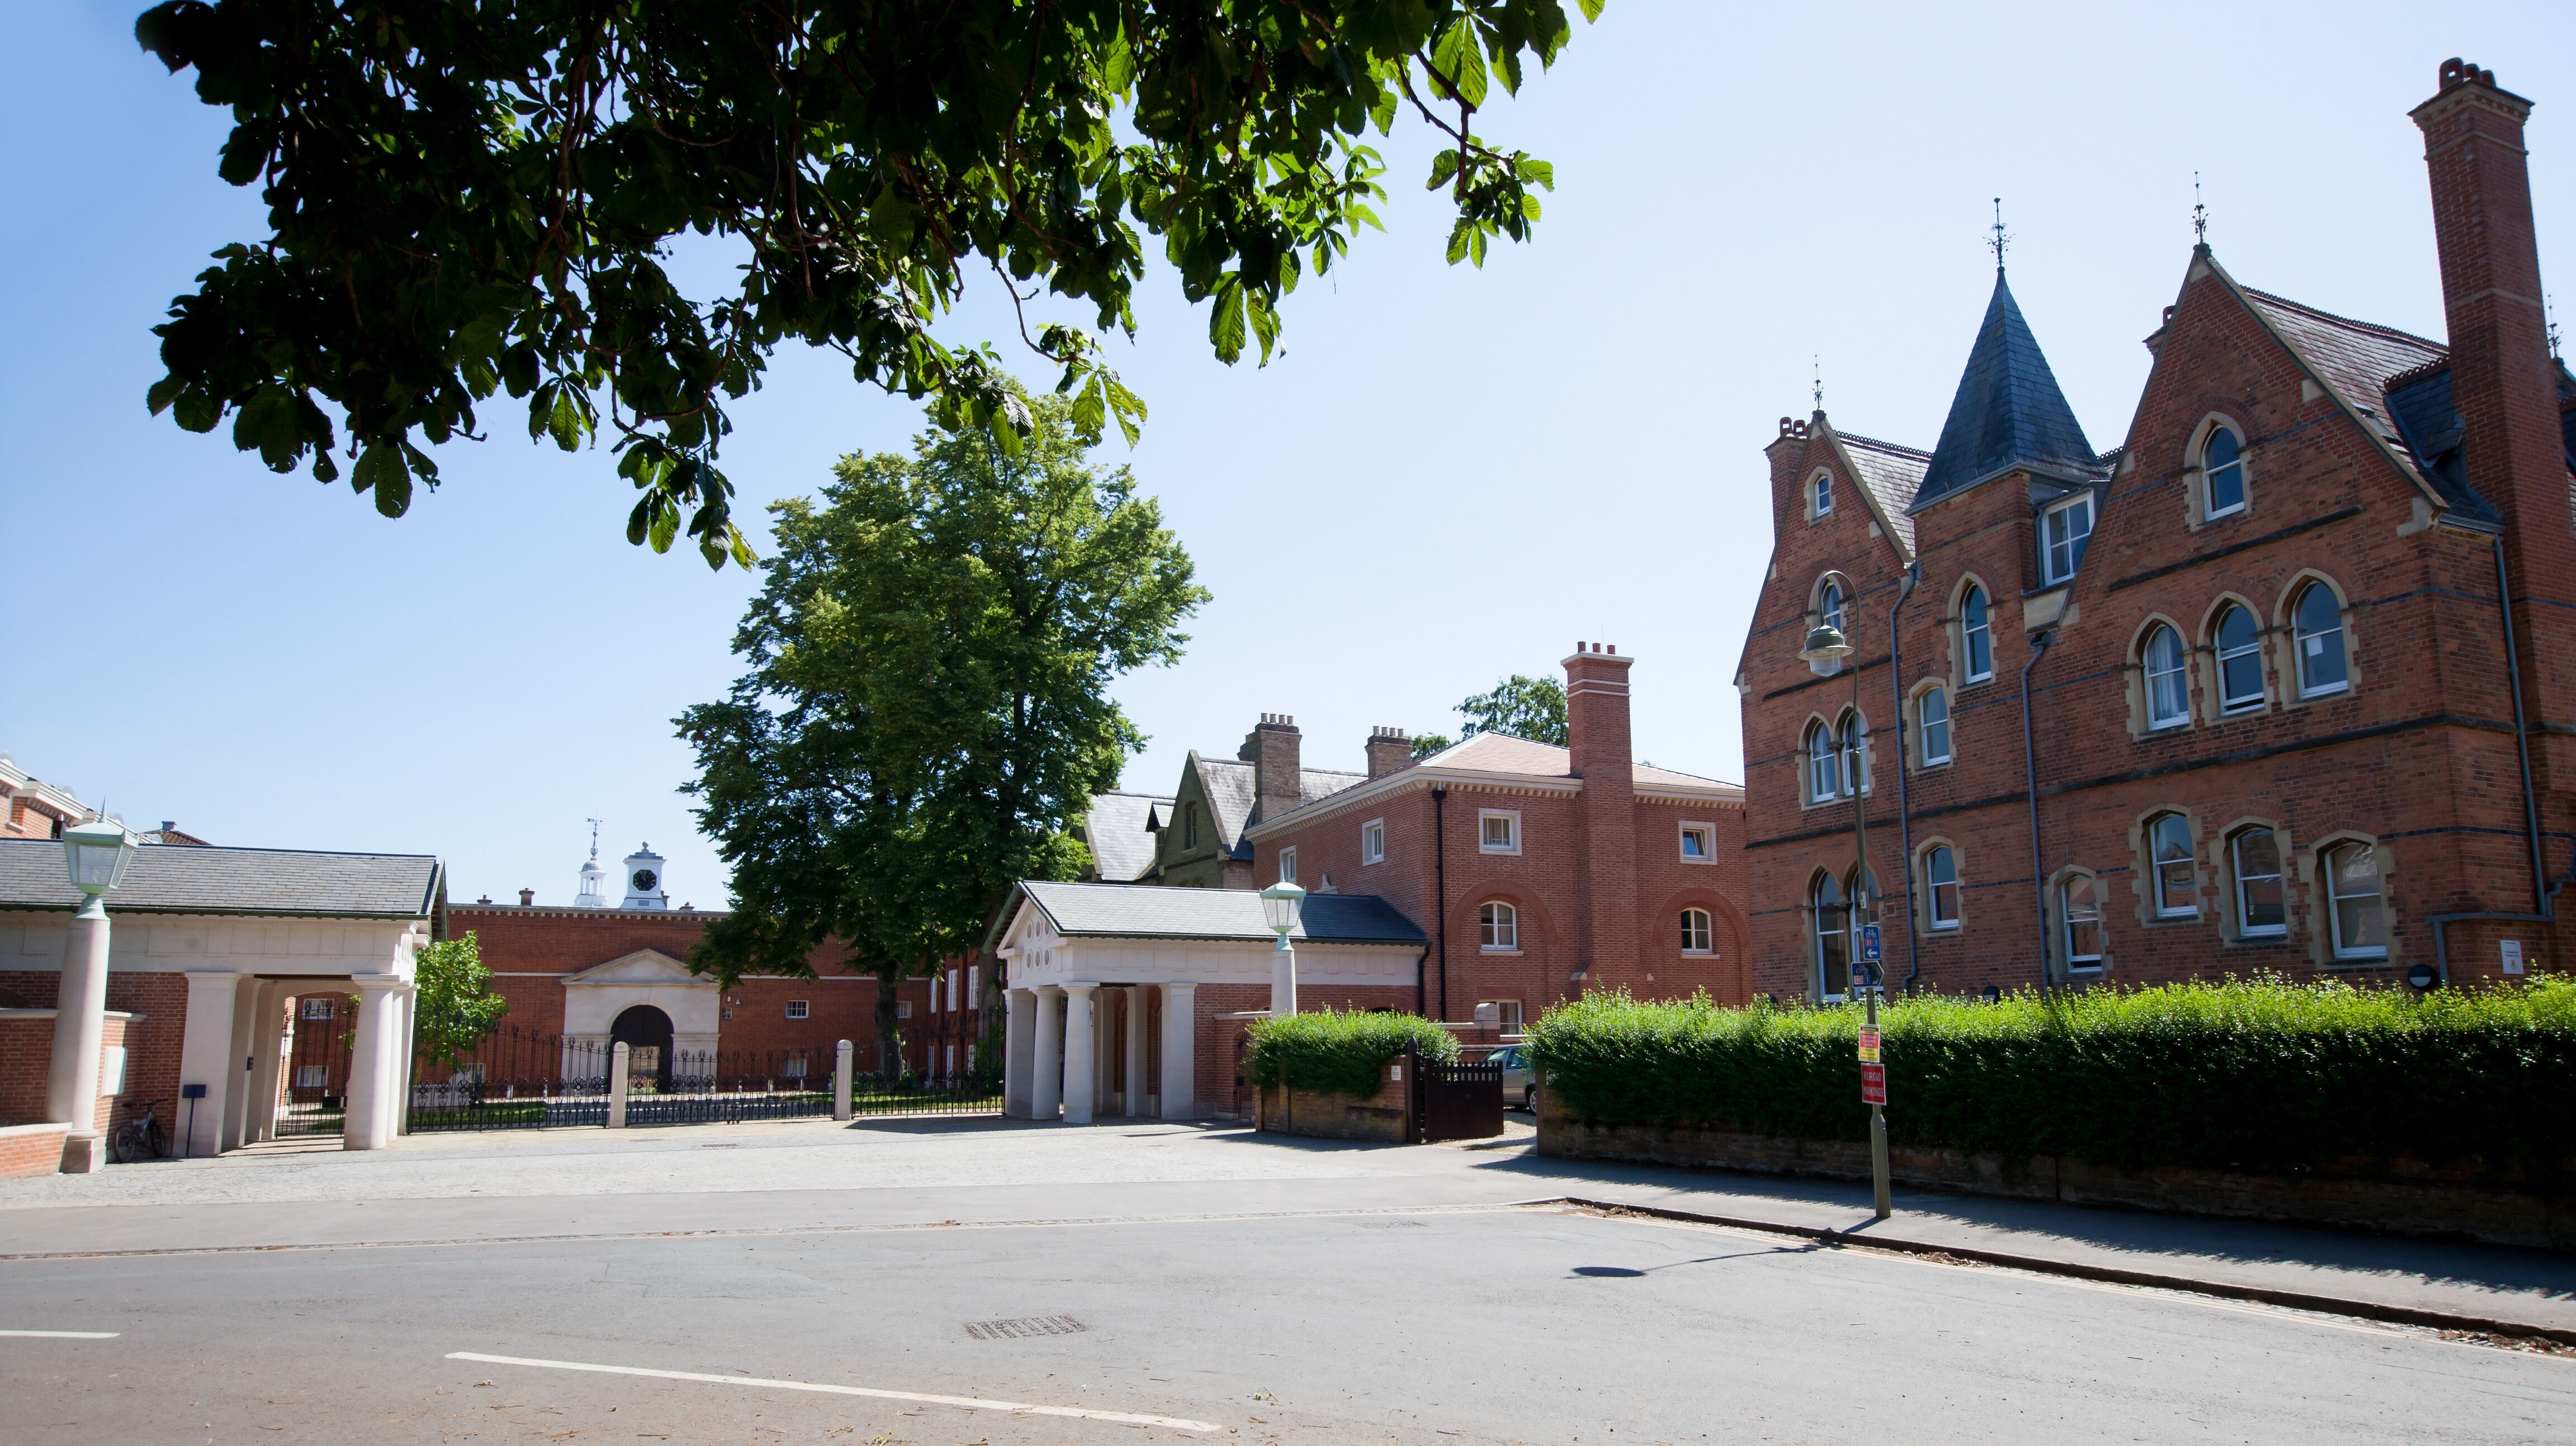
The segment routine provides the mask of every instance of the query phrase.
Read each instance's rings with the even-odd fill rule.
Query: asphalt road
[[[14,1443],[341,1442],[1121,1442],[1136,1439],[1340,1442],[2028,1442],[2576,1442],[2576,1357],[2518,1353],[2358,1322],[1857,1250],[1805,1248],[1774,1236],[1537,1208],[1477,1208],[1047,1225],[865,1227],[751,1237],[570,1239],[540,1243],[346,1247],[0,1262],[0,1326],[116,1333],[110,1340],[0,1336],[0,1441]],[[978,1337],[969,1324],[1049,1319],[1060,1333]],[[1007,1402],[1161,1422],[1027,1414]],[[963,1405],[850,1391],[957,1397]]]

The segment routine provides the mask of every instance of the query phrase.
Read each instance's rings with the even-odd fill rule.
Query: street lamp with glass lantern
[[[1272,1015],[1281,1016],[1297,1013],[1295,959],[1288,935],[1297,927],[1308,892],[1292,882],[1283,880],[1259,892],[1266,925],[1278,936],[1273,956]]]
[[[120,886],[139,846],[139,838],[119,822],[95,813],[89,820],[67,827],[62,836],[68,879],[84,897],[71,922],[56,1001],[57,1016],[48,1076],[47,1120],[69,1125],[62,1168],[67,1173],[88,1173],[103,1166],[106,1151],[95,1118],[101,1075],[106,990],[109,970],[110,921],[102,903],[104,894]]]
[[[1866,844],[1866,805],[1863,777],[1864,736],[1857,723],[1860,716],[1859,668],[1853,671],[1853,726],[1847,747],[1836,739],[1836,751],[1853,796],[1856,864],[1849,901],[1850,917],[1846,940],[1847,964],[1858,980],[1858,971],[1865,968],[1868,976],[1863,987],[1868,1031],[1877,1036],[1879,984],[1883,975],[1879,962],[1861,958],[1861,926],[1877,923]],[[1870,1104],[1874,1207],[1877,1219],[1891,1216],[1889,1164],[1883,1104]],[[1809,663],[1842,662],[1856,650],[1839,629],[1822,620],[1808,635],[1798,656]]]

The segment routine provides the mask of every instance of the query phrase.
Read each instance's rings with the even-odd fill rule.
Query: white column
[[[1270,1011],[1275,1017],[1297,1013],[1294,950],[1283,942],[1272,951],[1272,979]]]
[[[1197,1114],[1195,1095],[1195,983],[1176,983],[1164,985],[1160,1104],[1164,1119],[1190,1119]]]
[[[607,1115],[607,1128],[616,1129],[625,1128],[629,1088],[630,1058],[630,1044],[619,1040],[610,1049]]]
[[[353,980],[359,995],[343,1133],[345,1150],[373,1150],[389,1143],[406,1094],[405,1083],[394,1076],[402,1055],[399,1035],[404,987],[399,981]]]
[[[398,1027],[398,1058],[394,1069],[393,1112],[388,1133],[398,1135],[408,1134],[408,1115],[412,1083],[415,1077],[414,1058],[416,1031],[417,986],[402,990]]]
[[[1060,1116],[1062,1086],[1066,1077],[1063,1067],[1063,1015],[1058,1006],[1065,992],[1054,985],[1036,988],[1035,1033],[1031,1082],[1031,1118],[1054,1123]]]
[[[1004,994],[1006,1010],[1004,1115],[1013,1118],[1032,1117],[1032,1078],[1034,1070],[1038,999],[1033,991],[1025,989],[1005,989]]]
[[[1126,1115],[1140,1118],[1144,1113],[1147,1090],[1146,1067],[1147,1059],[1148,991],[1145,986],[1130,986],[1122,990],[1126,1026],[1124,1083]]]
[[[95,1114],[102,1068],[105,1001],[109,970],[110,921],[93,897],[70,922],[66,951],[57,991],[57,1014],[48,1074],[46,1121],[65,1123],[71,1127],[61,1168],[66,1173],[91,1173],[103,1167],[107,1156]]]
[[[834,1075],[834,1119],[845,1123],[853,1118],[853,1083],[854,1043],[844,1038],[836,1043]]]
[[[233,1028],[238,976],[231,972],[188,972],[188,995],[182,1041],[181,1086],[204,1086],[203,1098],[174,1101],[173,1135],[183,1139],[183,1153],[192,1157],[218,1153],[227,1107],[241,1073],[239,1057],[233,1053]]]
[[[231,1053],[226,1067],[233,1077],[226,1098],[218,1150],[232,1150],[247,1142],[251,1097],[257,1072],[256,1050],[258,1003],[265,984],[254,976],[246,975],[238,977],[231,1025]]]
[[[252,1072],[246,1110],[245,1143],[272,1141],[284,1059],[283,1050],[286,1040],[282,1019],[285,999],[291,986],[282,981],[266,981],[258,994],[251,1042],[257,1068]]]
[[[1064,1123],[1086,1125],[1093,1121],[1095,1099],[1096,1037],[1093,997],[1098,985],[1090,983],[1068,983],[1064,988],[1066,999],[1063,1076],[1064,1092]]]

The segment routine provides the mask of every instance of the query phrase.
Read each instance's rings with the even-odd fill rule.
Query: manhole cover
[[[1087,1331],[1087,1326],[1068,1316],[1046,1316],[1042,1317],[993,1320],[965,1323],[964,1328],[971,1338],[983,1340],[1060,1335]]]

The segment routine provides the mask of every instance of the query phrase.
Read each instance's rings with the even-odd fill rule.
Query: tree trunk
[[[902,1040],[897,1013],[896,989],[900,976],[890,970],[877,975],[877,996],[875,1004],[875,1020],[878,1043],[878,1077],[887,1087],[900,1085],[904,1073]]]

